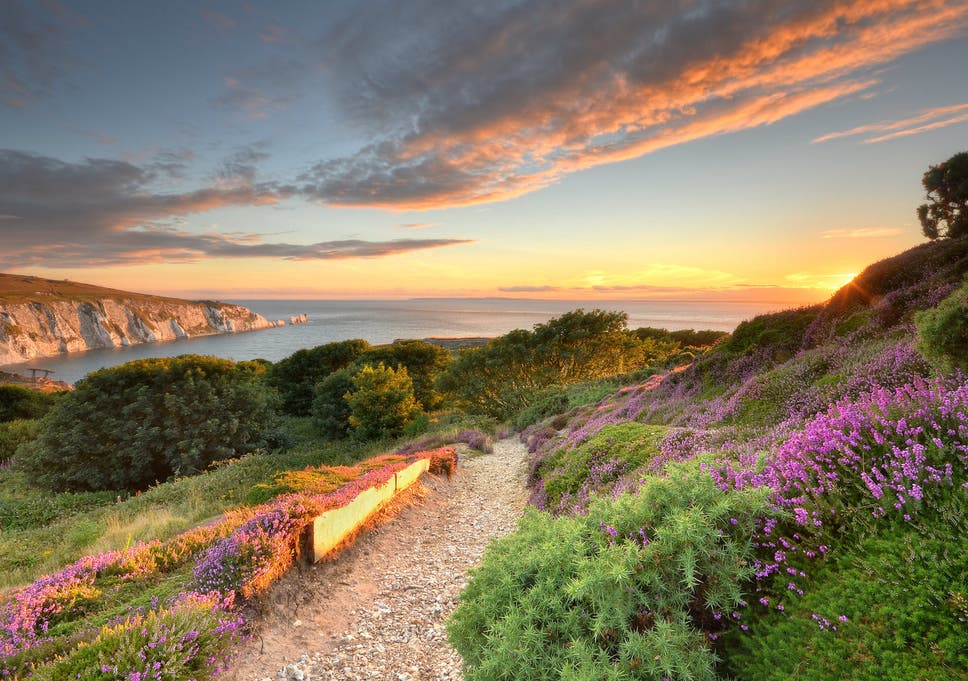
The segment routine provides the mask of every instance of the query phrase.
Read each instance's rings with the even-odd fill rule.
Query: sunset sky
[[[866,265],[923,241],[915,214],[925,169],[968,147],[968,2],[937,0],[674,2],[619,0],[360,0],[293,3],[0,0],[0,270],[184,297],[259,298],[395,298],[419,296],[493,296],[609,299],[817,301]]]

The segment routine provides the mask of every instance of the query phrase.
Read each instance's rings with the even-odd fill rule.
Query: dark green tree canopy
[[[919,206],[917,213],[924,235],[931,239],[946,237],[953,238],[968,236],[968,152],[960,152],[938,165],[930,167],[923,177],[922,183],[931,202]]]
[[[20,419],[31,419],[43,417],[53,406],[59,397],[58,393],[45,393],[18,385],[0,385],[0,423]]]
[[[43,421],[40,435],[35,442],[18,450],[17,463],[41,486],[58,491],[139,490],[175,475],[187,475],[203,471],[213,462],[246,453],[264,445],[264,435],[272,423],[271,394],[262,381],[263,366],[254,362],[237,363],[213,357],[186,355],[180,357],[147,359],[93,372],[76,384],[76,390],[62,397]]]
[[[332,438],[341,438],[346,436],[350,429],[349,419],[351,411],[345,396],[354,389],[352,378],[360,369],[354,365],[332,373],[321,381],[315,386],[312,407],[312,414],[314,426],[322,435]]]
[[[441,375],[437,385],[467,409],[501,418],[506,418],[527,406],[541,390],[553,385],[565,385],[628,372],[641,368],[645,357],[642,341],[626,329],[627,315],[623,312],[576,309],[535,327],[533,331],[515,330],[493,340],[481,348],[462,351],[457,358]]]
[[[446,368],[453,358],[451,352],[441,347],[418,340],[398,340],[390,344],[371,347],[361,354],[357,362],[358,366],[366,365],[375,366],[382,363],[387,367],[395,368],[404,367],[412,380],[414,393],[424,410],[431,411],[440,407],[442,398],[435,385],[439,373]]]
[[[351,339],[299,350],[292,355],[272,365],[267,375],[268,383],[277,389],[282,398],[282,408],[286,413],[297,416],[305,416],[310,414],[314,388],[317,383],[332,373],[353,364],[366,351],[370,349],[370,344],[361,339]]]

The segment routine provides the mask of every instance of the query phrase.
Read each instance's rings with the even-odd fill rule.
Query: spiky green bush
[[[450,640],[463,658],[467,681],[561,679],[587,680],[666,679],[681,681],[715,678],[715,657],[706,635],[721,628],[723,616],[741,602],[743,585],[752,575],[754,518],[771,515],[770,508],[762,490],[723,491],[695,464],[670,466],[668,477],[651,477],[638,493],[596,501],[585,516],[553,518],[531,509],[513,534],[490,544],[448,624]]]

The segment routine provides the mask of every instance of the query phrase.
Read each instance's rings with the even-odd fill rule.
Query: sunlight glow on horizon
[[[914,213],[923,171],[961,149],[967,124],[968,5],[962,0],[849,0],[828,5],[776,0],[774,12],[746,4],[691,8],[672,3],[560,0],[547,22],[535,0],[514,7],[487,3],[472,14],[458,4],[429,7],[342,0],[307,6],[253,2],[219,8],[226,21],[215,26],[195,3],[106,7],[66,0],[61,13],[49,4],[14,0],[0,8],[0,44],[10,49],[8,78],[0,80],[0,270],[179,297],[296,298],[526,297],[565,300],[710,300],[816,302],[871,263],[910,248],[922,239]],[[124,36],[143,36],[136,54]]]

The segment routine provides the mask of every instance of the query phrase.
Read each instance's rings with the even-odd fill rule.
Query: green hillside
[[[674,679],[968,679],[968,556],[962,548],[968,525],[968,382],[951,368],[968,356],[965,276],[968,271],[968,239],[947,239],[929,243],[871,265],[824,304],[759,316],[744,323],[689,366],[635,384],[527,427],[521,435],[534,455],[530,477],[532,510],[515,535],[492,544],[451,621],[451,639],[469,665],[465,678]]]

